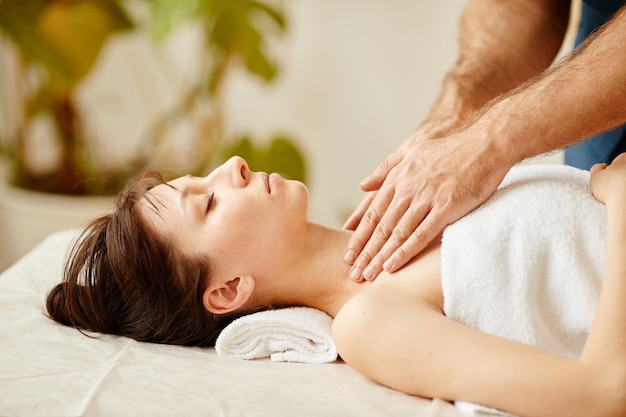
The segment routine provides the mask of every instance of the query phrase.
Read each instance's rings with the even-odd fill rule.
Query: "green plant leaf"
[[[52,89],[58,91],[70,91],[90,70],[109,36],[118,31],[132,28],[134,24],[115,0],[63,0],[54,1],[32,0],[1,0],[0,5],[0,28],[12,41],[25,59],[29,62],[37,64],[44,68],[49,77],[48,81]]]
[[[286,21],[282,13],[266,4],[258,1],[253,0],[249,0],[248,3],[251,10],[257,9],[265,16],[271,19],[276,26],[282,30],[286,30]]]
[[[245,58],[246,68],[251,72],[268,82],[273,80],[277,73],[277,66],[269,60],[265,53],[261,50],[259,42],[250,42],[244,56]]]
[[[227,148],[224,153],[224,158],[225,160],[233,156],[240,156],[245,159],[253,170],[261,170],[261,167],[257,165],[261,158],[257,151],[254,147],[249,137],[245,136],[235,141],[234,144]]]
[[[225,155],[225,159],[237,155],[245,159],[250,167],[253,171],[276,172],[289,179],[294,179],[306,183],[307,179],[307,172],[306,161],[303,154],[291,139],[285,136],[280,135],[273,138],[266,147],[255,146],[251,139],[247,136],[242,137],[226,150]]]
[[[227,60],[231,58],[240,58],[250,72],[267,81],[272,81],[277,73],[277,66],[266,52],[266,44],[267,34],[275,31],[278,35],[285,30],[285,19],[279,11],[257,1],[243,0],[215,0],[209,10],[214,20],[214,24],[208,34],[207,42],[212,49],[217,51]]]
[[[153,36],[159,41],[164,39],[182,24],[195,20],[209,9],[209,4],[212,0],[146,0],[150,9],[150,18],[148,24]]]
[[[306,183],[307,179],[306,170],[306,163],[303,154],[294,143],[293,141],[286,137],[282,136],[276,136],[271,142],[266,156],[267,172],[277,172],[289,179],[294,179]]]
[[[59,73],[69,73],[69,69],[67,65],[54,51],[50,50],[44,40],[42,40],[37,28],[38,17],[41,15],[46,4],[46,0],[2,0],[0,3],[0,30],[13,43],[23,60],[27,62],[36,63],[46,68],[50,68]]]
[[[70,70],[69,76],[71,83],[75,83],[83,77],[92,67],[108,37],[117,31],[133,28],[133,24],[123,11],[115,2],[108,0],[82,0],[78,1],[59,1],[49,2],[39,17],[37,29],[41,36],[51,50],[56,52],[67,64]]]

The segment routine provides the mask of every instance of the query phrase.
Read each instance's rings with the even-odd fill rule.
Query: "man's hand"
[[[345,222],[343,228],[349,230],[355,230],[360,223],[366,211],[370,206],[378,190],[385,180],[391,169],[401,162],[412,147],[419,142],[430,139],[443,137],[459,127],[464,121],[471,109],[468,105],[462,105],[459,101],[453,102],[444,94],[433,107],[431,113],[409,137],[404,141],[400,147],[386,158],[377,168],[374,172],[361,182],[360,186],[364,191],[373,190],[366,195],[358,206]],[[347,263],[352,264],[355,259],[346,259]]]
[[[530,132],[527,121],[551,114],[545,110],[537,111],[537,95],[524,95],[516,111],[504,115],[499,111],[478,131],[502,142],[500,149],[489,149],[489,141],[460,130],[472,122],[467,117],[499,97],[512,91],[550,66],[561,46],[569,19],[570,2],[566,0],[536,1],[519,0],[503,2],[487,0],[470,0],[462,15],[460,29],[460,57],[446,76],[440,93],[424,123],[361,184],[362,189],[369,192],[343,227],[355,231],[344,254],[344,260],[353,266],[351,274],[355,280],[373,280],[383,268],[395,272],[441,233],[445,227],[470,211],[492,194],[512,165],[524,158],[563,146],[565,134],[550,138],[544,124],[538,122],[536,132]],[[556,108],[551,99],[564,91],[560,85],[551,93],[543,92],[544,102],[552,109]],[[502,139],[503,120],[517,122],[520,126],[509,130]],[[569,113],[566,118],[550,117],[547,126],[564,126],[553,121],[573,119]],[[589,86],[589,82],[566,85]],[[518,116],[533,112],[527,119]],[[567,137],[567,144],[575,139]]]
[[[370,206],[376,195],[376,191],[380,188],[389,173],[390,170],[400,163],[412,145],[424,139],[418,132],[415,132],[395,151],[386,158],[376,169],[376,170],[361,182],[360,186],[363,191],[369,191],[355,210],[344,223],[343,228],[349,230],[356,230],[360,223],[366,211]],[[349,264],[353,263],[355,259],[350,260],[346,259]]]
[[[345,224],[347,228],[357,226],[344,255],[344,260],[353,265],[350,276],[356,280],[373,280],[384,269],[391,272],[401,267],[423,249],[442,232],[445,227],[469,212],[487,199],[495,191],[510,167],[499,162],[486,146],[483,150],[477,147],[482,142],[467,139],[460,133],[445,138],[418,141],[409,139],[380,165],[373,174],[361,183],[361,189],[370,192]]]

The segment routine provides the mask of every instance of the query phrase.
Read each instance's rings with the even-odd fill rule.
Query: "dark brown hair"
[[[174,242],[159,234],[146,222],[138,204],[141,199],[155,207],[158,202],[146,195],[147,191],[164,182],[157,172],[149,172],[128,186],[117,198],[113,212],[94,221],[88,226],[74,245],[65,266],[63,282],[55,286],[48,295],[46,305],[49,316],[57,322],[83,330],[126,336],[139,341],[192,346],[213,346],[218,333],[236,317],[215,315],[205,310],[201,298],[211,274],[211,264],[207,256],[190,257],[183,255]]]

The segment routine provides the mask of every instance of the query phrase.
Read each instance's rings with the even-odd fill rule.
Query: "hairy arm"
[[[471,135],[494,143],[499,141],[501,149],[507,149],[512,158],[511,162],[516,162],[525,158],[563,147],[626,122],[626,95],[622,94],[626,86],[626,28],[626,8],[623,7],[611,20],[563,61],[528,83],[508,93],[485,107],[468,130],[466,137],[471,139]]]
[[[468,116],[494,98],[514,88],[543,71],[551,64],[562,45],[569,18],[570,1],[566,0],[512,1],[470,0],[462,14],[459,30],[459,57],[444,79],[440,93],[423,122],[419,126],[414,137],[420,139],[440,137],[459,127]]]
[[[362,187],[367,190],[378,189],[391,169],[402,159],[408,147],[418,141],[442,137],[460,128],[475,111],[483,107],[486,103],[545,70],[553,61],[562,45],[569,20],[570,0],[469,0],[462,14],[459,27],[459,56],[445,77],[440,91],[426,116],[419,124],[414,133],[367,178],[363,180]],[[353,230],[358,226],[373,196],[369,194],[345,223],[344,227]]]
[[[384,162],[374,175],[379,180],[368,183],[366,189],[373,190],[380,187],[366,208],[361,207],[363,217],[348,245],[347,251],[359,254],[353,265],[354,277],[367,270],[366,278],[375,277],[383,267],[394,272],[418,253],[449,224],[466,214],[483,202],[493,193],[510,167],[525,158],[560,148],[626,122],[626,96],[623,92],[626,85],[626,11],[623,7],[614,17],[567,59],[487,104],[468,119],[463,128],[441,139],[416,141],[405,145]]]

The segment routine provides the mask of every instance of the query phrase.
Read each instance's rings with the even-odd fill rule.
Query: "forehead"
[[[180,193],[173,184],[175,180],[168,183],[163,183],[156,186],[146,192],[140,202],[139,206],[141,214],[162,233],[166,225],[171,222],[176,214],[177,201]]]
[[[181,196],[190,191],[191,191],[200,186],[200,177],[195,177],[191,175],[185,175],[157,185],[145,193],[149,199],[155,199],[160,200],[161,205],[166,206],[173,204],[180,200]]]
[[[175,180],[169,182],[160,184],[147,191],[145,194],[146,199],[150,204],[155,206],[159,209],[164,207],[168,207],[175,203],[176,200],[179,199],[180,194],[179,187],[176,186]]]

